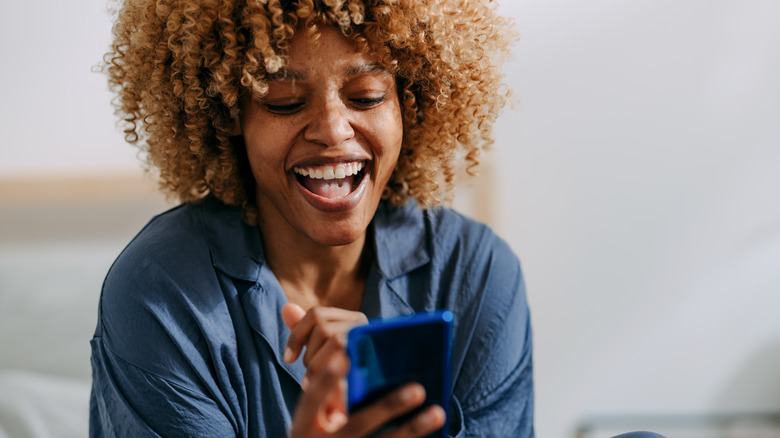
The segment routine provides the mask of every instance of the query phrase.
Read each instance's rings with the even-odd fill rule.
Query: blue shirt
[[[98,323],[91,343],[93,378],[90,412],[90,435],[94,437],[115,436],[144,437],[279,437],[286,436],[300,391],[300,382],[305,372],[301,359],[290,365],[281,359],[289,332],[279,314],[287,300],[279,283],[264,260],[260,230],[243,223],[240,211],[209,197],[199,204],[184,204],[154,218],[123,251],[107,274],[100,301]],[[450,435],[460,437],[533,437],[533,397],[530,320],[520,266],[511,249],[488,228],[447,209],[422,211],[413,205],[400,208],[381,203],[371,225],[375,258],[364,291],[362,310],[370,319],[447,308],[454,313],[453,368],[453,396],[450,408]]]

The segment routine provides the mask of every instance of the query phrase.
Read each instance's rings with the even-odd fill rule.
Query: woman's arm
[[[498,244],[494,249],[477,284],[470,286],[480,290],[468,307],[460,310],[461,322],[457,336],[469,340],[465,350],[453,393],[458,397],[463,414],[463,436],[473,437],[494,436],[508,436],[524,438],[534,437],[533,421],[534,399],[531,322],[520,265],[516,258],[504,244]]]
[[[92,339],[92,373],[93,381],[90,408],[90,437],[168,437],[179,436],[202,437],[230,437],[239,435],[234,425],[215,402],[201,393],[143,370],[111,352],[99,336]]]

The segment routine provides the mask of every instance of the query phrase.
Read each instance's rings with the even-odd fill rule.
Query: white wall
[[[525,0],[503,5],[516,18],[523,36],[508,74],[521,102],[519,110],[506,115],[500,127],[496,196],[500,212],[497,228],[512,244],[524,264],[535,326],[538,436],[563,438],[584,415],[619,413],[654,414],[759,411],[780,411],[780,94],[780,3],[775,1],[596,1]]]
[[[521,103],[501,119],[489,182],[493,182],[495,226],[519,254],[525,270],[534,320],[538,436],[568,437],[577,422],[592,414],[656,414],[780,410],[780,146],[780,3],[772,0],[710,1],[504,0],[503,9],[516,18],[522,37],[507,75]],[[134,172],[138,168],[132,148],[125,146],[115,128],[104,77],[89,71],[106,49],[110,25],[103,0],[74,3],[46,0],[38,2],[3,2],[0,6],[0,48],[4,67],[0,70],[1,176]]]
[[[35,176],[54,176],[90,173],[134,173],[139,167],[135,160],[135,149],[126,146],[116,127],[105,77],[89,70],[100,62],[109,45],[111,23],[106,0],[81,0],[77,2],[43,1],[3,1],[0,5],[0,53],[3,65],[0,69],[0,123],[2,138],[0,142],[0,177]]]

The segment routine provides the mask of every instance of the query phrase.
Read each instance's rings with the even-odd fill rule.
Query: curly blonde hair
[[[210,193],[227,204],[242,206],[247,222],[255,223],[254,180],[249,170],[243,143],[230,136],[239,113],[241,96],[248,92],[260,96],[267,92],[266,75],[284,67],[287,44],[298,30],[316,33],[318,26],[334,25],[363,49],[379,53],[383,63],[397,78],[405,132],[399,159],[383,196],[398,205],[413,197],[422,208],[440,204],[440,195],[451,193],[455,172],[463,165],[471,174],[479,163],[479,152],[494,142],[492,127],[498,113],[509,98],[509,91],[502,83],[500,68],[516,35],[510,20],[497,16],[493,0],[123,0],[116,13],[112,49],[105,55],[103,67],[108,74],[110,87],[117,93],[116,108],[127,141],[138,146],[145,153],[147,165],[158,170],[161,190],[185,203],[197,200]]]

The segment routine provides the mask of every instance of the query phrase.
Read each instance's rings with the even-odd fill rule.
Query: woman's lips
[[[351,161],[347,162],[315,166],[295,167],[292,169],[297,176],[299,182],[309,191],[318,196],[330,199],[337,199],[347,197],[356,187],[355,181],[365,164],[363,161]]]
[[[312,165],[293,168],[297,187],[307,201],[316,208],[326,212],[345,211],[353,208],[359,203],[369,179],[366,175],[370,169],[366,161],[349,161],[322,165]]]
[[[313,166],[294,167],[293,171],[297,174],[307,177],[317,179],[323,179],[327,180],[344,178],[345,176],[356,175],[365,165],[365,161],[351,161],[339,163]]]

